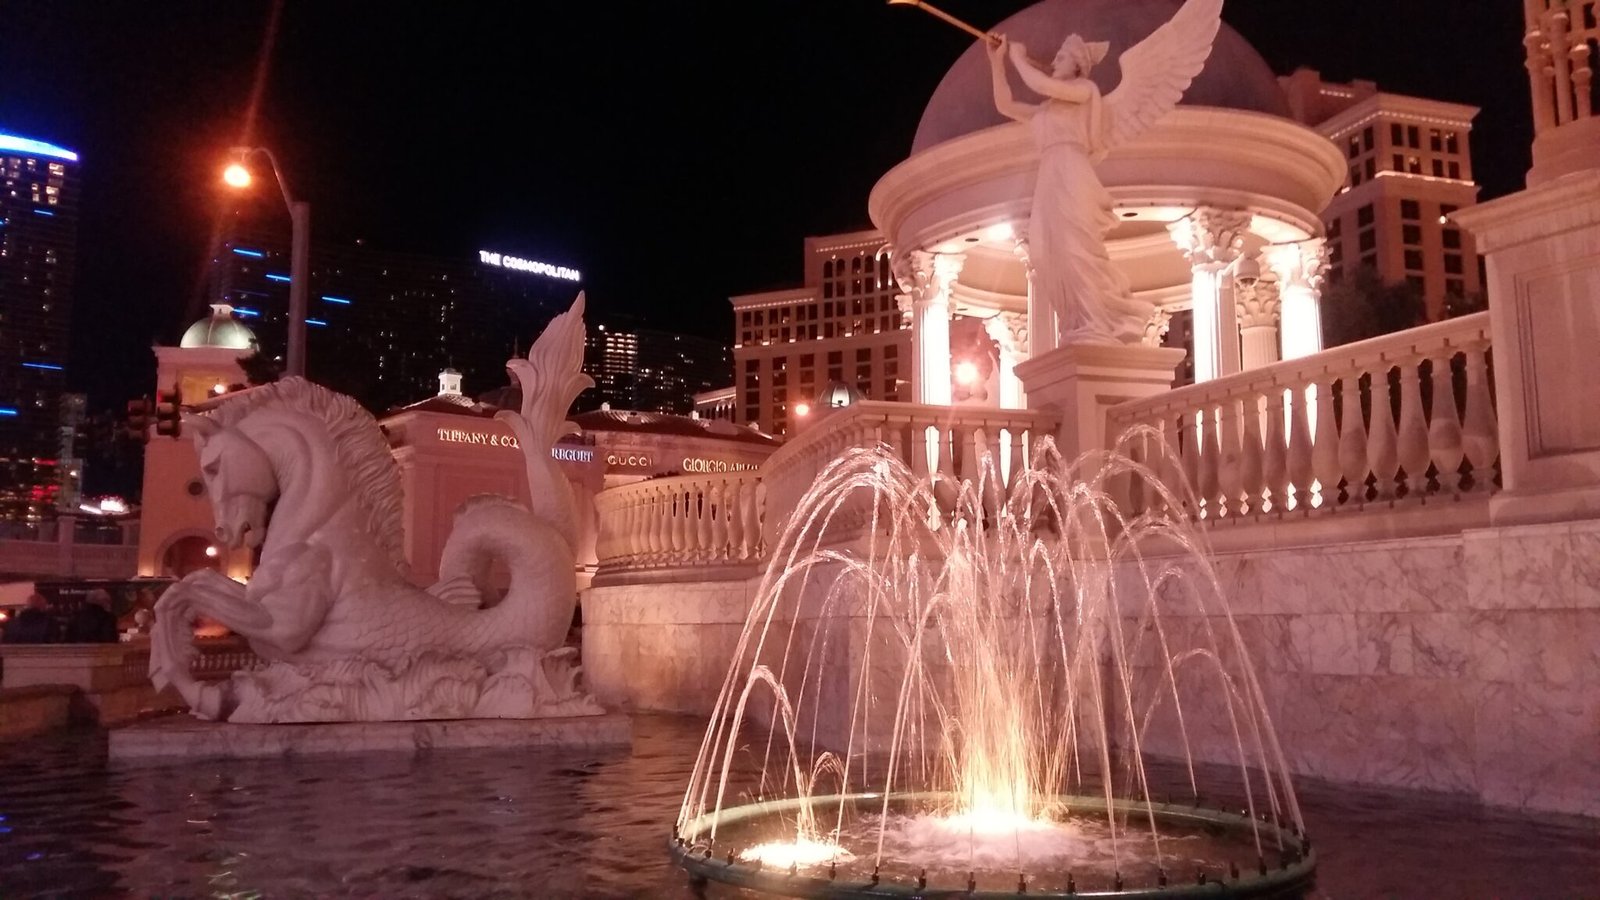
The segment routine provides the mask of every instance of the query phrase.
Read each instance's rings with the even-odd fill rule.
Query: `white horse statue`
[[[351,399],[296,377],[224,397],[184,422],[194,439],[221,543],[260,548],[260,562],[247,586],[210,569],[193,573],[167,591],[157,605],[149,673],[157,687],[173,685],[200,717],[237,722],[364,721],[599,714],[602,710],[578,688],[577,650],[563,646],[576,604],[572,495],[548,451],[569,426],[564,415],[578,392],[592,383],[580,371],[584,336],[582,296],[554,320],[515,369],[525,396],[521,415],[509,414],[528,459],[532,510],[500,497],[477,497],[462,505],[442,556],[440,582],[426,591],[406,581],[400,516],[403,501],[397,466],[376,420]],[[268,665],[216,684],[192,677],[193,622],[202,615],[241,635]],[[511,576],[508,594],[491,606],[481,586],[490,563],[502,559]]]

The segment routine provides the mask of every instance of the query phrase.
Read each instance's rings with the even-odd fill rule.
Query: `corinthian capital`
[[[913,302],[933,302],[948,303],[951,291],[963,267],[965,259],[964,254],[946,254],[916,251],[903,257],[904,269],[896,273],[903,290],[911,296]]]
[[[1027,315],[1010,312],[1002,312],[983,321],[988,336],[996,341],[1002,354],[1020,355],[1026,352],[1028,344]]]
[[[1262,279],[1250,284],[1241,281],[1237,283],[1235,294],[1239,323],[1242,328],[1275,327],[1278,323],[1281,301],[1278,282]]]
[[[1186,255],[1191,266],[1216,270],[1226,267],[1238,259],[1243,249],[1252,216],[1244,210],[1224,210],[1202,207],[1197,209],[1189,216],[1169,226],[1169,231],[1174,241]]]
[[[1329,264],[1329,253],[1326,240],[1322,238],[1313,238],[1302,242],[1269,246],[1263,249],[1263,260],[1277,276],[1281,287],[1305,287],[1319,292]]]

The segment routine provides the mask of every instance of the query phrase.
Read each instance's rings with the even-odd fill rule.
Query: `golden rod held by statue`
[[[920,9],[949,24],[968,33],[982,41],[996,45],[999,41],[999,36],[982,30],[921,0],[888,0],[889,5],[907,5]]]

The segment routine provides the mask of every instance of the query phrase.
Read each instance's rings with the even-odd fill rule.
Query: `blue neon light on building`
[[[19,415],[18,409],[11,407],[0,407],[0,416],[11,417],[15,417]]]
[[[56,214],[53,211],[37,208],[33,210],[34,214],[43,216],[52,217]]]
[[[11,134],[0,132],[0,152],[5,152],[43,156],[73,162],[80,160],[78,154],[65,148],[42,141]]]
[[[346,298],[326,295],[323,295],[321,299],[330,303],[342,305],[350,305],[352,301]]]
[[[312,318],[308,318],[304,320],[307,325],[320,326],[327,326],[328,322],[318,319]]]
[[[290,282],[290,276],[274,273],[269,273],[265,276],[268,280],[285,283]]]
[[[242,248],[232,248],[231,252],[237,255],[255,258],[264,258],[266,254],[262,251]]]
[[[241,316],[248,317],[257,317],[261,314],[257,310],[241,307],[234,307],[233,312]]]
[[[25,362],[20,365],[26,368],[49,371],[63,371],[63,366],[56,364],[29,362]]]

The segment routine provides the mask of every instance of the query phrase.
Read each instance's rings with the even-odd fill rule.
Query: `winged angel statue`
[[[1117,88],[1104,98],[1088,74],[1106,57],[1110,45],[1070,35],[1056,54],[1048,72],[1031,60],[1024,45],[999,36],[988,44],[996,105],[1004,116],[1029,124],[1041,158],[1028,232],[1035,295],[1054,318],[1058,343],[1137,343],[1142,337],[1154,307],[1132,296],[1126,279],[1110,260],[1104,238],[1115,223],[1112,201],[1094,166],[1111,148],[1132,140],[1173,109],[1206,62],[1219,29],[1223,0],[1187,0],[1174,17],[1119,57],[1122,78]],[[1026,86],[1045,99],[1035,105],[1014,98],[1005,70],[1008,56]]]

